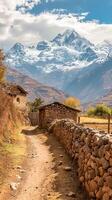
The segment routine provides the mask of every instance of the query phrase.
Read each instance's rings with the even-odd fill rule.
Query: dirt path
[[[66,153],[59,143],[56,139],[56,138],[51,135],[49,135],[46,133],[40,133],[38,130],[36,131],[37,135],[35,135],[35,132],[31,130],[27,130],[29,131],[23,131],[27,136],[29,143],[30,149],[28,153],[27,160],[28,165],[25,168],[25,176],[24,174],[23,179],[21,182],[21,186],[16,194],[13,193],[11,200],[15,200],[13,199],[20,200],[57,200],[55,199],[62,200],[88,200],[85,196],[83,191],[81,190],[79,182],[77,180],[77,174],[72,172],[72,166],[71,162]],[[71,168],[68,171],[64,168],[69,167]],[[74,181],[74,176],[76,179],[76,181]]]

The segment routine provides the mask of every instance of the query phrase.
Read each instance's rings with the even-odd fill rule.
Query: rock
[[[11,190],[16,191],[18,186],[18,184],[14,182],[10,183],[10,186]]]
[[[109,162],[104,158],[102,158],[101,161],[103,168],[103,169],[107,169],[109,166]]]
[[[58,164],[59,166],[62,165],[63,162],[61,161],[60,160]]]
[[[109,200],[109,194],[107,193],[106,192],[103,196],[102,200]]]
[[[22,176],[17,175],[16,176],[20,181],[21,177]]]
[[[112,189],[112,176],[107,176],[106,178],[106,182],[108,186]]]
[[[22,166],[17,166],[17,169],[22,169]]]
[[[66,195],[69,197],[75,197],[76,195],[74,192],[70,192]]]
[[[105,156],[106,160],[109,160],[110,156],[110,154],[107,150],[105,153]]]
[[[61,155],[60,155],[61,158],[65,156]]]
[[[84,177],[82,175],[79,179],[82,184],[84,181]]]
[[[92,179],[89,183],[89,187],[91,192],[95,192],[95,191],[97,188],[97,183],[93,180]]]
[[[70,167],[64,167],[63,169],[66,171],[71,171],[73,169]]]
[[[111,168],[112,166],[112,158],[110,158],[109,161]]]
[[[98,199],[102,199],[103,194],[101,188],[96,194],[96,198]]]
[[[22,170],[21,168],[20,173],[25,173],[27,171],[23,169]]]
[[[103,168],[101,167],[99,167],[99,173],[101,177],[103,176],[104,172]]]

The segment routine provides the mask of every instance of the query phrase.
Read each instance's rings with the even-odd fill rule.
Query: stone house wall
[[[91,128],[85,128],[81,126],[76,125],[72,120],[57,120],[52,123],[50,128],[49,129],[50,132],[57,136],[57,137],[63,145],[68,153],[71,157],[72,159],[76,161],[77,165],[77,170],[80,182],[81,182],[83,186],[86,190],[89,195],[90,199],[108,200],[112,200],[112,135],[110,135],[102,131],[95,130]],[[75,168],[76,170],[76,165]]]
[[[47,106],[40,110],[39,113],[39,126],[42,128],[48,128],[52,121],[54,121],[56,119],[61,119],[68,118],[74,120],[77,124],[78,120],[78,112],[70,108],[68,108],[62,105],[54,104],[49,105],[51,106]]]
[[[15,97],[13,97],[13,102],[15,106],[16,107],[23,111],[27,109],[27,97],[23,95],[18,95]]]

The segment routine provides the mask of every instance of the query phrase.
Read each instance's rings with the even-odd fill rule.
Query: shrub
[[[29,103],[29,106],[30,112],[37,112],[39,108],[39,106],[44,102],[40,99],[42,98],[37,98],[33,101],[35,102]]]
[[[64,102],[64,104],[70,107],[75,108],[80,106],[80,100],[74,97],[68,97]]]
[[[108,115],[111,115],[111,108],[104,104],[100,104],[96,105],[96,107],[90,107],[87,112],[88,116],[95,116],[104,117]]]
[[[4,78],[6,69],[3,62],[4,62],[4,55],[2,50],[0,48],[0,83],[4,81]]]

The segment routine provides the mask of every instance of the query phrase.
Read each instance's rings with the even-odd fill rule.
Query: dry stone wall
[[[111,200],[112,200],[112,136],[107,134],[106,133],[102,131],[98,131],[91,128],[85,128],[81,126],[76,125],[73,120],[65,119],[61,119],[63,120],[58,120],[54,121],[49,129],[49,131],[56,135],[60,141],[64,146],[66,150],[71,157],[77,161],[78,171],[79,180],[85,188],[87,192],[89,195],[90,199]]]

